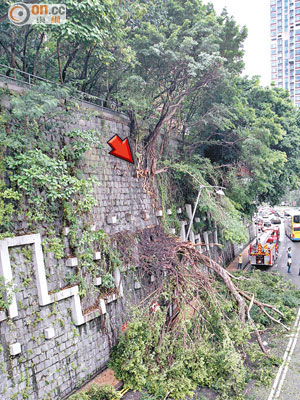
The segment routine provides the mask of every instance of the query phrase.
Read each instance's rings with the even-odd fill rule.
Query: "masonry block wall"
[[[22,399],[39,400],[54,400],[63,399],[74,390],[104,368],[109,358],[110,349],[121,332],[121,327],[127,320],[130,310],[130,304],[136,304],[154,290],[161,277],[150,275],[143,275],[139,269],[129,265],[122,271],[116,270],[114,276],[118,292],[100,300],[98,309],[89,309],[89,304],[79,297],[77,285],[65,288],[64,276],[76,266],[77,260],[66,254],[65,258],[58,261],[51,252],[46,252],[42,246],[47,240],[47,233],[37,232],[30,234],[23,229],[21,220],[21,230],[16,233],[16,237],[0,241],[0,275],[4,276],[7,282],[11,280],[18,290],[13,297],[13,301],[7,312],[0,310],[0,400]],[[82,170],[85,177],[94,177],[98,182],[95,186],[95,195],[97,203],[92,212],[90,223],[91,231],[102,229],[109,234],[128,231],[137,233],[142,230],[145,238],[152,235],[151,228],[158,225],[162,212],[153,208],[152,199],[143,188],[144,179],[138,178],[136,167],[109,154],[110,150],[107,141],[117,133],[123,140],[129,134],[129,123],[126,117],[116,113],[100,110],[96,107],[85,104],[94,114],[88,118],[83,107],[78,122],[80,129],[94,129],[101,133],[99,144],[94,146],[86,155]],[[68,250],[69,233],[67,226],[48,227],[62,231],[65,237],[66,253]],[[182,221],[182,232],[170,232],[186,239],[187,221]],[[202,248],[218,260],[217,251],[207,245]],[[205,236],[208,244],[215,242],[214,232]],[[133,244],[132,250],[137,261],[135,267],[139,267],[138,263],[139,255]],[[193,238],[199,242],[204,241],[202,233]],[[97,277],[93,284],[97,287],[101,282],[101,277]],[[182,215],[182,210],[177,210],[180,219],[188,219]],[[99,260],[99,254],[95,249],[95,260]],[[78,128],[77,122],[67,129]]]
[[[52,400],[65,398],[74,389],[87,381],[107,364],[110,350],[121,330],[122,324],[127,321],[130,305],[138,302],[155,288],[156,280],[148,276],[139,277],[137,272],[129,267],[120,276],[120,271],[116,271],[115,282],[119,290],[117,295],[112,295],[101,301],[99,309],[85,312],[83,302],[79,297],[77,286],[61,290],[65,285],[63,278],[66,272],[76,264],[76,260],[67,258],[57,261],[53,254],[43,251],[40,242],[47,240],[46,235],[40,238],[40,233],[34,233],[0,241],[0,274],[12,279],[17,291],[14,295],[14,300],[8,312],[0,311],[0,399],[7,400],[13,399]],[[99,111],[95,107],[93,116],[85,119],[83,113],[80,118],[79,123],[81,129],[94,129],[101,133],[101,141],[86,156],[82,171],[86,177],[94,176],[98,182],[95,186],[95,196],[98,202],[92,211],[91,230],[103,229],[108,234],[126,231],[146,230],[159,223],[152,206],[152,199],[144,192],[142,179],[138,179],[135,166],[109,155],[110,148],[106,142],[117,133],[122,139],[128,136],[129,130],[127,118],[114,113]],[[64,227],[65,239],[68,248],[68,228]]]
[[[102,229],[109,234],[126,230],[132,231],[156,225],[158,222],[152,207],[152,201],[143,188],[143,179],[137,177],[136,166],[119,159],[109,154],[111,148],[106,142],[116,134],[118,134],[122,140],[128,137],[129,131],[128,120],[123,117],[115,115],[111,115],[104,112],[100,115],[92,117],[89,120],[79,119],[80,129],[94,129],[100,132],[102,139],[99,147],[95,146],[86,156],[86,162],[83,168],[86,177],[94,177],[98,180],[99,184],[95,186],[95,193],[98,203],[93,212],[94,222],[96,229]]]
[[[129,311],[128,304],[134,304],[140,301],[150,290],[154,290],[156,284],[147,276],[139,280],[141,286],[136,288],[136,272],[129,270],[122,275],[123,295],[106,301],[105,308],[98,312],[93,312],[83,315],[84,321],[79,325],[74,319],[72,307],[73,298],[71,296],[44,306],[40,306],[37,278],[35,272],[33,249],[32,245],[11,247],[9,252],[14,281],[18,289],[16,297],[18,316],[0,321],[1,346],[0,351],[0,398],[4,400],[15,399],[60,399],[101,370],[108,362],[110,350],[121,331],[121,325],[127,321]]]

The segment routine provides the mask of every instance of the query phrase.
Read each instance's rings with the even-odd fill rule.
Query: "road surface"
[[[300,400],[300,308],[296,320],[291,332],[280,340],[278,344],[278,355],[283,357],[283,362],[279,369],[277,374],[270,387],[254,389],[252,394],[256,400]],[[287,279],[291,281],[300,288],[300,278],[299,274],[300,262],[300,242],[293,242],[284,235],[284,224],[282,223],[280,227],[280,241],[279,254],[276,264],[268,271],[278,271]],[[287,271],[287,248],[292,247],[292,266],[290,274]]]

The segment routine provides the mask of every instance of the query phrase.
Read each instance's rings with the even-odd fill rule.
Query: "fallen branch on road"
[[[178,239],[165,234],[162,228],[155,227],[133,236],[117,234],[116,240],[129,265],[140,265],[140,278],[152,275],[156,275],[156,281],[159,285],[145,297],[138,307],[139,312],[128,325],[129,337],[121,340],[121,347],[115,355],[115,369],[126,382],[138,390],[142,382],[147,382],[147,386],[153,394],[163,393],[163,397],[170,392],[170,396],[175,399],[190,393],[188,388],[193,388],[196,381],[186,375],[189,371],[194,370],[193,376],[204,376],[202,383],[211,384],[207,377],[217,372],[202,372],[220,365],[221,370],[217,373],[224,377],[213,384],[228,394],[238,393],[243,386],[240,382],[246,374],[244,362],[247,357],[256,357],[248,343],[252,333],[258,345],[257,350],[263,359],[268,361],[269,368],[275,360],[263,344],[262,335],[269,325],[278,325],[288,331],[285,321],[290,321],[292,317],[289,309],[288,320],[276,303],[269,303],[259,296],[255,287],[256,281],[261,275],[255,272],[246,276],[235,276],[205,254],[200,252],[198,246],[189,242],[182,242]],[[178,369],[174,376],[168,374],[167,381],[162,381],[165,371]],[[197,358],[202,351],[206,352],[204,369],[203,360]],[[130,251],[135,245],[139,250],[133,255]],[[126,360],[130,360],[130,368],[126,368]],[[264,279],[259,279],[259,285],[264,285]],[[279,318],[274,317],[271,313],[278,314]],[[159,307],[151,307],[155,302]],[[185,366],[185,358],[189,364]],[[262,358],[258,360],[262,366]],[[224,378],[227,383],[223,385]]]

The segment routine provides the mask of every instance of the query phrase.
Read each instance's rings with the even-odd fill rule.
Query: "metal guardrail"
[[[41,77],[40,77],[0,63],[0,77],[5,80],[11,82],[16,83],[17,85],[30,87],[35,86],[40,82],[44,82],[55,86],[59,86],[59,84]],[[96,96],[74,89],[72,89],[74,94],[72,97],[76,100],[78,100],[88,104],[94,105],[100,108],[123,116],[128,117],[125,113],[118,110],[119,106],[115,102],[107,100],[103,98]],[[14,76],[7,75],[7,71],[11,71]]]

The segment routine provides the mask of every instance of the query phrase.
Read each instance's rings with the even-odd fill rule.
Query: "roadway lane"
[[[287,279],[292,281],[296,285],[300,288],[300,278],[299,274],[300,264],[300,242],[293,242],[285,235],[284,230],[284,224],[282,220],[282,224],[278,225],[280,228],[280,237],[279,254],[276,262],[273,267],[267,271],[278,271]],[[288,247],[292,247],[292,266],[290,274],[287,271],[287,251]]]
[[[270,387],[265,390],[254,390],[254,396],[255,400],[300,400],[300,314],[300,308],[296,320],[291,330],[288,334],[282,336],[276,347],[279,356],[283,357],[283,362],[279,369],[277,374]],[[284,229],[284,222],[280,226],[280,242],[278,259],[274,266],[267,271],[279,272],[287,279],[291,281],[300,288],[300,276],[298,275],[300,266],[300,242],[293,242],[285,236]],[[287,271],[287,248],[292,247],[292,266],[290,274]]]

